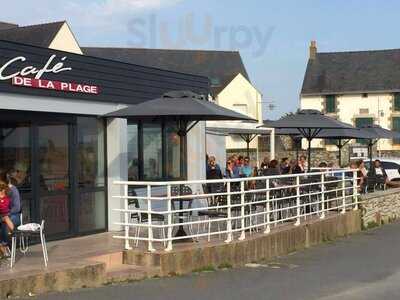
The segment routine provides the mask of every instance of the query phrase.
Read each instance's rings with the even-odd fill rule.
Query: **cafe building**
[[[104,59],[1,39],[0,34],[0,168],[9,171],[21,194],[24,220],[35,221],[45,219],[47,234],[52,239],[64,238],[118,229],[114,224],[119,215],[113,213],[112,208],[119,208],[121,204],[118,199],[112,198],[119,191],[112,181],[119,180],[146,180],[203,179],[205,170],[205,122],[201,122],[186,136],[178,136],[175,123],[166,120],[149,119],[145,121],[116,118],[105,118],[104,115],[126,107],[156,98],[167,92],[175,90],[187,90],[203,95],[209,95],[209,81],[207,77],[187,74]],[[180,162],[190,165],[182,179]],[[179,147],[183,142],[187,151],[182,154]]]

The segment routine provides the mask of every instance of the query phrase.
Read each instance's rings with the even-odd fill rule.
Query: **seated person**
[[[305,173],[307,168],[307,162],[306,157],[302,155],[297,163],[297,164],[292,171],[293,174],[296,174]]]
[[[206,172],[206,178],[209,179],[222,179],[223,177],[222,172],[218,164],[216,163],[215,158],[214,156],[210,156],[209,159],[209,161]]]
[[[234,175],[233,169],[234,167],[231,160],[229,159],[226,163],[226,165],[224,177],[229,179],[234,178],[235,178]]]
[[[385,170],[382,166],[380,160],[379,161],[378,159],[374,161],[373,166],[369,173],[369,176],[372,176],[376,178],[378,184],[382,184],[387,186],[390,187],[400,187],[400,182],[390,181]]]
[[[280,172],[279,163],[278,161],[274,159],[275,160],[271,160],[269,164],[269,168],[264,172],[265,176],[274,176],[281,175]],[[273,179],[272,181],[271,179],[271,184],[274,188],[275,187],[278,185],[278,181],[277,179]]]
[[[250,165],[250,161],[249,157],[246,157],[245,156],[243,165],[241,169],[241,176],[244,177],[251,177],[253,173],[253,169]]]
[[[269,164],[269,160],[268,157],[264,157],[263,161],[260,166],[261,171],[263,172],[263,170],[267,169]]]
[[[289,159],[288,157],[284,157],[284,159],[283,157],[281,161],[280,168],[281,174],[289,174],[290,170]]]
[[[12,232],[14,229],[14,225],[10,217],[10,198],[8,197],[9,189],[8,184],[3,182],[0,182],[0,215],[1,227],[5,226],[8,230],[8,232]],[[3,245],[0,245],[0,253],[1,251],[4,256],[6,252]]]

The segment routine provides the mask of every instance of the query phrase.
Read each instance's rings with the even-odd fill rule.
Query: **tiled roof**
[[[42,24],[26,26],[2,29],[0,22],[0,40],[23,43],[35,46],[45,47],[49,47],[54,38],[61,28],[65,21],[60,21],[62,22],[57,22]]]
[[[354,93],[383,92],[394,92],[400,91],[400,49],[394,49],[392,50],[360,51],[350,52],[317,53],[315,59],[309,59],[303,83],[301,94],[304,95],[321,94]]]
[[[211,82],[211,88],[214,95],[216,95],[236,76],[240,73],[250,81],[246,70],[240,55],[239,51],[224,51],[202,50],[180,50],[158,49],[134,48],[123,48],[83,47],[82,49],[85,54],[98,57],[111,59],[140,65],[156,67],[163,69],[204,76],[209,78]]]

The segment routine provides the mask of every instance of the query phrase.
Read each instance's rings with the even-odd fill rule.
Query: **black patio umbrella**
[[[158,98],[134,105],[130,105],[125,108],[104,115],[105,117],[124,118],[143,120],[153,120],[162,119],[176,121],[177,129],[177,134],[182,137],[186,135],[199,121],[212,120],[240,120],[256,122],[256,120],[244,115],[217,105],[207,100],[204,96],[188,91],[171,91]],[[180,143],[180,155],[181,159],[180,170],[180,174],[182,178],[186,177],[186,171],[185,164],[183,160],[186,149],[185,143]],[[185,236],[186,234],[182,226],[180,226],[175,236]],[[179,208],[183,210],[183,204],[180,200]],[[182,195],[182,185],[180,191]],[[182,217],[179,222],[183,222]]]
[[[255,120],[249,117],[231,110],[227,109],[207,100],[204,96],[188,91],[171,91],[158,98],[134,105],[129,105],[128,107],[103,115],[106,117],[127,118],[131,119],[148,120],[166,119],[176,121],[177,129],[177,134],[182,137],[186,135],[199,121],[212,120],[238,120],[255,122]],[[185,175],[185,164],[181,161],[181,168],[180,173],[183,178]],[[185,145],[181,144],[181,159],[184,157]]]
[[[276,121],[271,122],[265,127],[269,127],[281,129],[297,129],[302,136],[307,139],[308,143],[308,171],[312,170],[311,169],[311,141],[324,129],[346,129],[344,128],[354,129],[354,127],[348,124],[339,121],[327,116],[316,110],[307,109],[301,110],[294,114],[288,115]]]
[[[336,145],[339,151],[339,165],[341,168],[341,151],[344,146],[352,139],[370,139],[374,137],[371,133],[365,130],[356,128],[351,129],[346,128],[342,129],[324,129],[320,131],[316,137],[322,139],[332,139],[337,141]]]
[[[269,133],[264,129],[256,128],[240,128],[218,127],[206,127],[207,131],[212,132],[221,133],[229,135],[237,135],[243,139],[246,143],[247,156],[249,156],[249,145],[251,141],[255,139],[258,135],[267,134]]]
[[[370,170],[372,167],[372,148],[375,143],[380,139],[400,139],[400,132],[393,131],[383,128],[378,125],[372,124],[370,125],[364,125],[360,127],[362,129],[370,134],[371,136],[368,140],[369,157],[370,161]]]

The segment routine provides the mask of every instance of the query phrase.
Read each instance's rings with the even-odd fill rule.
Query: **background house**
[[[205,76],[209,78],[211,83],[211,95],[218,105],[240,112],[262,122],[262,106],[261,101],[262,95],[254,86],[251,82],[239,52],[234,51],[192,50],[150,49],[136,48],[114,48],[92,47],[83,47],[84,54],[93,56],[112,59],[130,63],[157,67],[163,69]],[[226,137],[226,149],[229,151],[242,150],[246,148],[246,143],[239,137],[231,136],[233,137]],[[258,149],[258,139],[254,139],[249,147],[254,150]]]
[[[378,124],[385,128],[400,131],[400,49],[321,53],[317,51],[316,41],[311,41],[309,58],[300,97],[301,109],[309,108],[316,109],[334,117],[341,121],[357,126],[365,124]],[[377,145],[377,149],[383,153],[396,154],[396,150],[400,150],[400,140],[380,140]],[[312,144],[313,148],[326,146],[327,150],[337,151],[336,146],[330,146],[328,141],[316,141]]]

